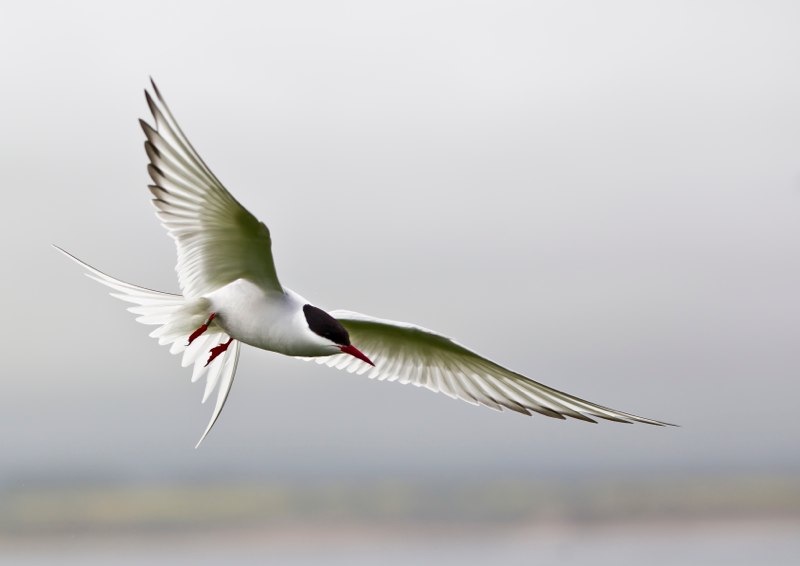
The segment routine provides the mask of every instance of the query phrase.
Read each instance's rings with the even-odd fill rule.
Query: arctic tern
[[[146,138],[145,144],[155,213],[177,245],[177,271],[182,295],[155,291],[118,280],[86,264],[62,249],[56,248],[85,268],[87,276],[111,288],[111,295],[134,305],[128,308],[142,324],[158,326],[150,335],[175,354],[182,353],[182,366],[193,365],[192,382],[206,376],[203,403],[218,388],[213,414],[197,445],[203,441],[219,417],[231,389],[242,344],[322,363],[376,379],[416,385],[472,404],[529,415],[533,412],[560,419],[568,417],[590,422],[597,418],[626,423],[637,422],[662,426],[666,423],[607,408],[541,384],[484,358],[450,338],[417,325],[383,319],[344,310],[326,312],[279,282],[271,251],[271,231],[232,196],[196,152],[174,118],[152,79],[152,93],[144,92],[155,125],[139,120]]]

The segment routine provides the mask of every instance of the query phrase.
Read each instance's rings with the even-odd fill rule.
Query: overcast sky
[[[15,3],[0,21],[2,144],[5,204],[2,227],[2,385],[0,400],[1,481],[108,475],[134,480],[170,477],[279,477],[293,475],[514,475],[793,470],[800,465],[797,410],[800,303],[800,7],[794,2],[425,2],[285,2],[253,11],[251,3],[137,2],[121,7],[105,3]],[[420,389],[378,382],[246,347],[242,352],[237,379],[222,417],[199,451],[193,450],[213,407],[199,405],[203,388],[105,291],[48,246],[57,244],[116,277],[151,288],[177,292],[174,247],[151,211],[139,119],[148,115],[142,91],[153,75],[181,125],[205,160],[236,197],[271,228],[280,280],[325,309],[345,308],[431,327],[528,376],[603,405],[683,425],[680,429],[558,421],[480,409]]]

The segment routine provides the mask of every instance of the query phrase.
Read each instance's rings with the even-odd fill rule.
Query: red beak
[[[374,367],[374,363],[364,354],[362,352],[352,345],[347,345],[345,346],[340,346],[341,351],[344,353],[349,354],[365,362]]]

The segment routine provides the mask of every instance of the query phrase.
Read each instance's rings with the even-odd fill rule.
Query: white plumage
[[[128,308],[141,323],[158,326],[150,335],[182,357],[182,366],[193,365],[192,382],[206,377],[203,403],[217,390],[215,409],[198,446],[214,425],[230,392],[242,343],[288,355],[301,357],[374,379],[411,384],[474,404],[499,410],[506,409],[529,415],[533,412],[556,418],[572,418],[593,422],[594,418],[659,425],[669,424],[594,404],[537,382],[488,360],[449,338],[419,326],[341,310],[325,313],[279,283],[272,256],[270,231],[226,190],[187,140],[153,82],[154,97],[145,93],[156,127],[142,121],[156,213],[177,246],[178,260],[176,268],[182,295],[162,293],[119,281],[84,263],[63,250],[58,249],[85,268],[89,277],[113,289],[111,295],[135,305]]]

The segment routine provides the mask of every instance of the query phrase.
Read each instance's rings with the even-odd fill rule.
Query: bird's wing
[[[155,128],[140,120],[146,137],[145,148],[150,161],[148,170],[154,184],[150,186],[159,218],[177,244],[178,260],[176,268],[181,288],[187,297],[203,296],[239,278],[246,278],[268,291],[283,292],[276,273],[271,250],[271,239],[269,229],[247,210],[229,193],[199,156],[181,130],[156,86],[152,83],[155,98],[145,91],[146,99],[155,122]]]
[[[136,320],[142,324],[159,326],[149,335],[158,339],[160,345],[170,345],[170,354],[182,354],[182,367],[193,365],[192,383],[206,376],[206,383],[202,401],[204,403],[218,386],[217,398],[211,419],[197,445],[201,443],[217,420],[228,397],[235,376],[240,347],[239,341],[234,340],[228,348],[211,363],[206,365],[211,348],[225,342],[230,338],[220,327],[213,324],[189,346],[186,338],[206,320],[209,310],[209,301],[204,298],[188,299],[183,296],[146,289],[114,278],[98,270],[58,247],[54,247],[84,268],[88,277],[110,288],[112,296],[134,305],[126,310],[138,316]]]
[[[528,415],[533,411],[551,417],[563,419],[567,417],[593,422],[593,417],[626,423],[637,422],[663,426],[669,424],[604,407],[551,388],[507,369],[475,353],[447,337],[416,325],[376,318],[358,313],[340,310],[330,312],[348,330],[352,342],[375,363],[373,367],[347,354],[339,354],[328,357],[314,358],[317,362],[380,380],[392,381],[424,387],[476,405],[483,405],[497,410],[508,409]]]

